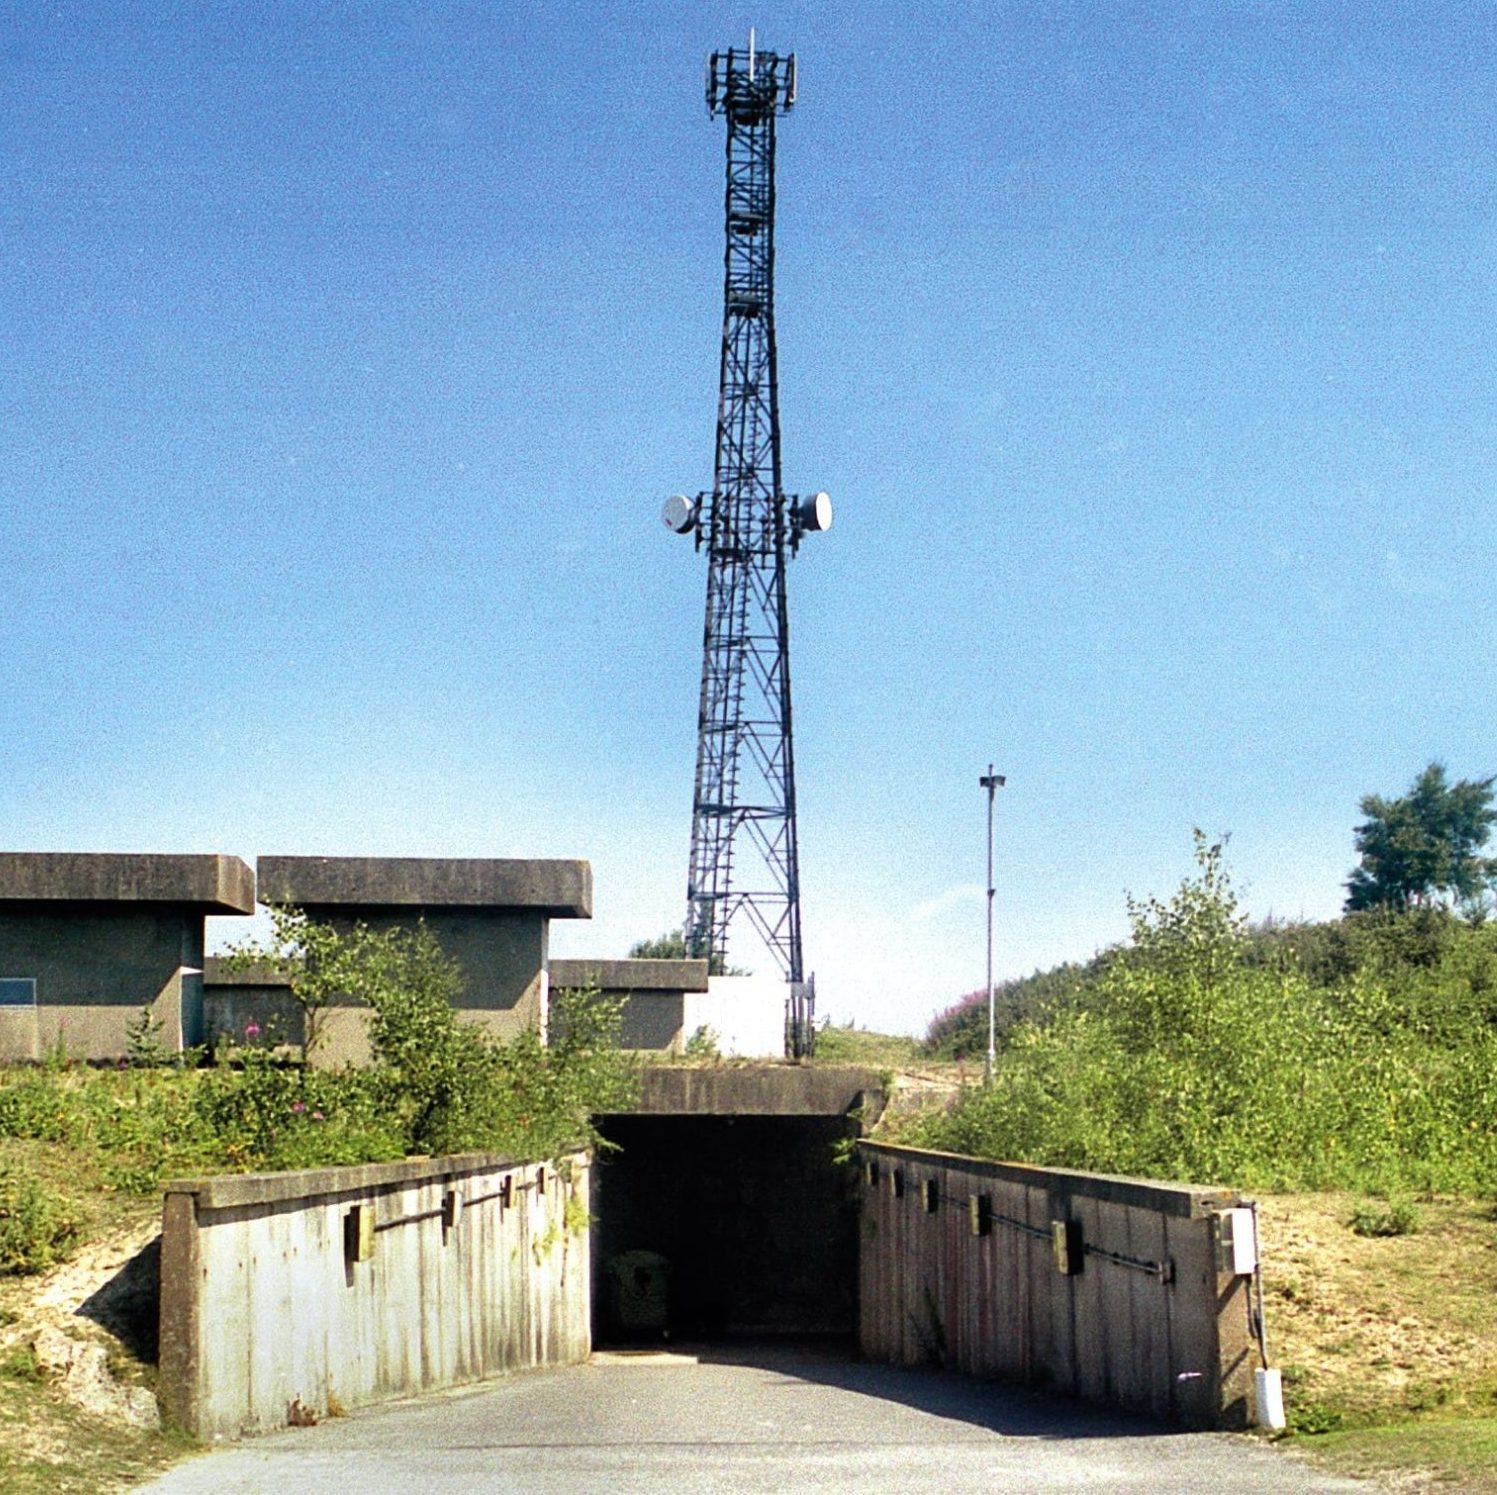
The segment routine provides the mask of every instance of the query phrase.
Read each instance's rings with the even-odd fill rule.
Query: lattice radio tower
[[[773,296],[776,119],[791,109],[796,99],[796,58],[756,50],[752,31],[747,50],[712,54],[707,75],[708,112],[727,120],[724,304],[714,485],[710,491],[666,501],[665,524],[708,548],[708,571],[686,931],[687,953],[724,966],[731,924],[740,913],[755,928],[791,986],[786,1043],[793,1054],[809,1048],[813,995],[803,967],[786,584],[787,550],[794,555],[803,536],[831,525],[831,502],[824,492],[804,498],[783,492]]]

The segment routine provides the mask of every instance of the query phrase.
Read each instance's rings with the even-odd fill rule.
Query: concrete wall
[[[74,1058],[113,1058],[126,1052],[129,1028],[149,1008],[157,1042],[174,1051],[203,1041],[202,980],[205,913],[249,913],[254,907],[253,879],[246,865],[234,857],[52,853],[0,853],[0,980],[34,983],[34,1003],[0,1005],[0,1059],[36,1059],[60,1045]]]
[[[168,1184],[163,1211],[159,1394],[168,1419],[204,1440],[284,1427],[304,1413],[319,1419],[334,1409],[490,1377],[516,1369],[579,1362],[589,1354],[588,1162],[582,1155],[564,1161],[562,1169],[471,1155],[288,1174],[226,1177]],[[369,1211],[368,1255],[360,1257],[358,1211]]]
[[[684,1025],[689,994],[708,991],[708,964],[707,960],[630,958],[614,960],[582,959],[551,959],[549,967],[551,989],[596,989],[602,996],[623,999],[619,1045],[629,1049],[680,1052],[690,1034]]]
[[[1220,1212],[1241,1202],[1235,1193],[987,1162],[863,1141],[860,1313],[862,1351],[871,1358],[901,1364],[936,1362],[968,1373],[1038,1384],[1091,1400],[1146,1412],[1191,1427],[1241,1428],[1252,1420],[1253,1372],[1258,1363],[1247,1311],[1251,1280],[1216,1270]],[[1065,1276],[1056,1266],[1051,1227],[1067,1220],[1081,1242],[1080,1273]],[[987,1234],[972,1233],[972,1198],[987,1215]],[[926,1184],[936,1188],[934,1211],[927,1209]]]
[[[163,1044],[174,1051],[202,1041],[203,917],[172,909],[93,906],[59,910],[35,905],[7,909],[0,918],[0,976],[36,979],[36,1006],[6,1009],[0,1028],[0,1059],[36,1059],[60,1045],[74,1058],[109,1058],[126,1053],[128,1028],[149,1008]]]
[[[359,922],[373,930],[412,929],[421,920],[432,933],[443,951],[460,965],[466,986],[453,1005],[462,1015],[501,1039],[510,1039],[526,1028],[544,1026],[549,990],[547,971],[549,924],[547,917],[527,911],[471,909],[407,909],[306,907],[307,914],[344,930]],[[319,1014],[320,1037],[312,1059],[327,1067],[367,1063],[372,1055],[366,1034],[371,1013],[362,1003],[334,1003]]]
[[[232,1044],[245,1042],[246,1029],[252,1024],[261,1031],[257,1041],[262,1045],[300,1047],[305,1037],[305,1012],[292,993],[284,971],[264,965],[226,973],[222,957],[208,956],[204,963],[203,1025],[206,1041],[213,1043],[223,1040]]]

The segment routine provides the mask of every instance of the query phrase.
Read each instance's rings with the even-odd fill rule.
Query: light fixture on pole
[[[993,873],[993,837],[995,791],[1006,784],[1005,776],[995,773],[991,762],[987,774],[980,776],[980,786],[987,791],[987,835],[986,946],[988,1042],[983,1083],[992,1084],[996,1060],[996,1034],[993,965],[993,903],[995,891]]]

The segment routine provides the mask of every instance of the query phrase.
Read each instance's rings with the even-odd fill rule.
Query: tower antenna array
[[[714,53],[707,64],[707,102],[710,114],[727,121],[724,303],[714,484],[711,491],[668,499],[662,518],[708,551],[708,574],[685,940],[688,953],[725,968],[730,928],[741,913],[756,931],[792,988],[786,1039],[792,1054],[808,1049],[813,996],[803,966],[785,567],[804,535],[830,526],[831,502],[824,492],[803,499],[783,492],[773,296],[776,121],[796,100],[796,58],[758,49],[751,32],[748,50]]]

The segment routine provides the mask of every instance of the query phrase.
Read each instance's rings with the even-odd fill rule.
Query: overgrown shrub
[[[1094,989],[1113,952],[1105,950],[1086,963],[1065,963],[1053,969],[994,984],[994,1029],[997,1046],[1006,1047],[1010,1035],[1024,1022],[1043,1022],[1065,1007],[1083,1004]],[[957,1060],[985,1056],[988,1042],[987,993],[985,987],[964,996],[932,1018],[925,1035],[925,1050],[932,1058]]]
[[[70,1202],[45,1190],[39,1180],[28,1170],[13,1164],[0,1165],[0,1275],[20,1275],[38,1272],[63,1259],[82,1231],[82,1218]]]
[[[1316,986],[1295,959],[1268,960],[1242,918],[1223,863],[1223,848],[1197,833],[1198,872],[1167,902],[1129,900],[1132,942],[1104,964],[1094,987],[1081,998],[1014,1028],[991,1085],[967,1089],[952,1110],[904,1123],[903,1136],[922,1145],[1054,1165],[1266,1188],[1349,1187],[1391,1194],[1433,1189],[1481,1193],[1497,1188],[1497,1032],[1471,1004],[1480,975],[1451,975],[1446,964],[1458,950],[1470,973],[1482,971],[1487,933],[1468,929],[1440,932],[1447,955],[1428,969],[1425,986],[1391,988],[1385,967],[1364,953],[1334,987]],[[1386,931],[1362,929],[1353,939],[1386,942]]]
[[[387,1160],[413,1154],[482,1149],[532,1157],[550,1156],[594,1139],[591,1116],[626,1104],[633,1092],[634,1069],[616,1047],[621,1004],[597,1000],[596,993],[559,994],[553,1005],[549,1048],[533,1030],[502,1044],[462,1017],[452,1004],[461,980],[428,931],[309,931],[299,914],[289,924],[302,954],[316,953],[314,1003],[345,995],[369,1004],[374,1063],[333,1073],[287,1059],[253,1042],[220,1051],[218,1062],[204,1069],[56,1066],[0,1069],[0,1135],[89,1150],[107,1187],[148,1195],[168,1177],[230,1171],[266,1171]],[[299,956],[282,948],[269,953],[284,966]]]
[[[295,910],[276,910],[274,946],[241,949],[238,960],[271,963],[286,971],[294,993],[307,1009],[314,1048],[318,1014],[335,1000],[357,1000],[370,1007],[371,1066],[330,1075],[252,1052],[243,1053],[236,1081],[206,1081],[205,1122],[240,1166],[281,1167],[477,1149],[543,1156],[594,1140],[591,1115],[623,1103],[633,1072],[617,1048],[621,1003],[600,1001],[596,992],[558,993],[552,1005],[550,1044],[529,1028],[507,1042],[497,1041],[453,1006],[462,989],[462,974],[426,927],[377,931],[361,926],[345,931],[317,924]]]
[[[1354,1209],[1348,1221],[1349,1227],[1354,1234],[1365,1237],[1395,1237],[1413,1234],[1421,1228],[1422,1219],[1416,1207],[1407,1200],[1389,1201],[1365,1201]]]

